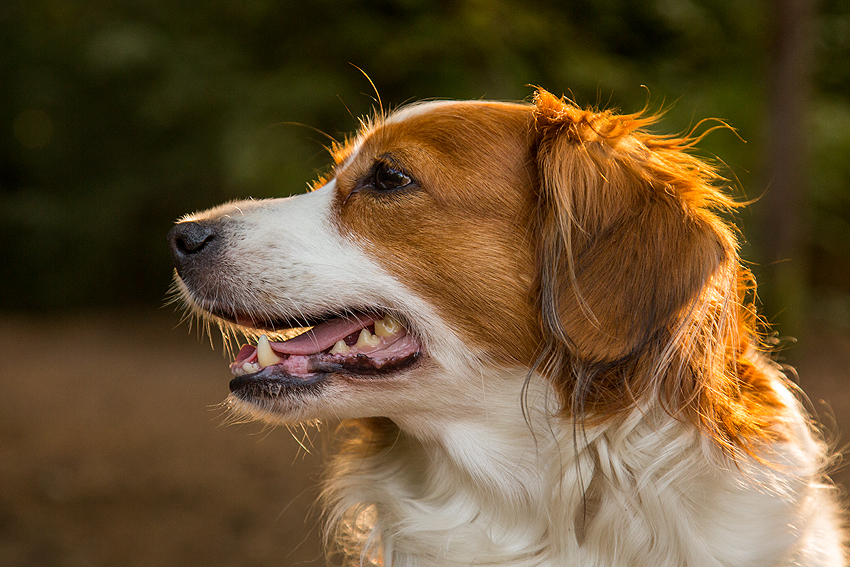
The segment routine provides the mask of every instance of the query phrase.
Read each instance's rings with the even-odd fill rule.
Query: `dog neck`
[[[348,433],[331,462],[324,493],[332,534],[353,564],[406,566],[487,564],[537,566],[606,564],[659,566],[717,564],[745,564],[764,559],[765,550],[773,544],[777,558],[786,552],[792,528],[786,524],[789,499],[775,498],[777,492],[792,494],[809,482],[804,475],[782,475],[754,464],[732,464],[708,439],[659,408],[639,408],[617,421],[594,427],[577,427],[573,420],[530,409],[551,406],[551,393],[531,382],[525,405],[518,399],[514,406],[492,398],[486,402],[492,411],[463,419],[422,419],[433,425],[423,429],[414,418],[402,423],[385,418],[346,422],[342,430]],[[765,543],[758,558],[748,556],[747,544],[755,530]],[[743,475],[758,476],[763,489],[744,488]],[[501,375],[493,380],[515,380],[521,377]],[[725,517],[723,526],[711,519]]]

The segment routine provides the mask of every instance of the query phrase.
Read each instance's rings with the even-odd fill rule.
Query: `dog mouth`
[[[244,344],[229,367],[234,378],[229,385],[232,392],[263,385],[263,390],[274,390],[277,394],[284,387],[316,385],[332,374],[354,377],[377,377],[390,374],[410,367],[420,359],[422,350],[419,341],[398,319],[388,314],[379,315],[362,312],[349,312],[342,316],[311,319],[312,328],[284,341],[270,340],[266,334],[261,334],[255,345]],[[291,329],[281,334],[293,334],[302,329]]]

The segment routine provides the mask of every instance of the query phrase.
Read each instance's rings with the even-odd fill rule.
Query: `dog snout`
[[[189,271],[197,267],[200,263],[209,261],[214,256],[221,245],[222,238],[219,227],[214,223],[199,221],[177,223],[168,233],[168,237],[172,259],[178,273],[182,278]]]

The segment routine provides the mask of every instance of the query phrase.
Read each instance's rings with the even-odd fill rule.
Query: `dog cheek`
[[[527,243],[514,236],[515,228],[522,220],[514,217],[510,223],[494,215],[486,220],[446,207],[437,208],[428,203],[426,197],[414,195],[385,200],[358,195],[350,199],[340,214],[342,228],[367,256],[390,274],[402,286],[427,303],[469,348],[491,361],[530,364],[539,341],[531,289],[533,284],[533,252]]]

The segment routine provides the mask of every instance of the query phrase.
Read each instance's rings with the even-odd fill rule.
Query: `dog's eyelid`
[[[376,157],[373,164],[373,169],[376,170],[380,167],[387,167],[400,172],[409,177],[412,177],[407,171],[405,167],[399,163],[399,162],[392,154],[386,153]]]
[[[376,191],[381,192],[387,192],[410,189],[418,186],[416,179],[388,153],[377,157],[374,162],[369,174],[364,181],[363,185]]]

